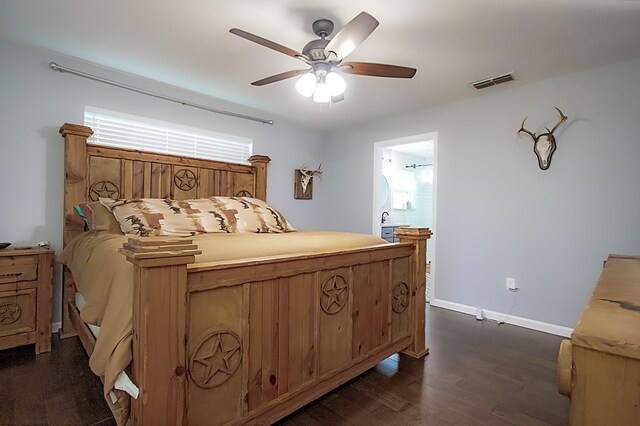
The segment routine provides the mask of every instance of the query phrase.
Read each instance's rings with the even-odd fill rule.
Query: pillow
[[[201,233],[272,232],[289,232],[295,230],[277,210],[260,200],[243,197],[212,197],[208,198],[178,201],[167,199],[136,199],[114,200],[107,198],[100,198],[100,202],[113,213],[122,231],[128,235],[151,236],[189,236]]]
[[[122,232],[118,222],[110,210],[105,207],[99,200],[94,202],[87,202],[74,206],[74,208],[79,215],[83,218],[87,230],[93,232],[104,232],[122,234]]]
[[[212,203],[206,200],[195,200],[191,203],[187,201],[176,201],[168,199],[128,199],[114,200],[107,198],[100,198],[100,202],[113,213],[122,231],[127,235],[150,236],[188,236],[208,232],[228,232],[221,228],[214,215],[208,212],[213,208]]]
[[[235,219],[232,225],[236,227],[234,232],[259,233],[273,233],[294,232],[296,230],[279,211],[264,201],[256,198],[244,197],[210,197],[213,203],[220,211],[225,212],[225,217],[232,217]]]

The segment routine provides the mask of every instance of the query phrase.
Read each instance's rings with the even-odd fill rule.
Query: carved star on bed
[[[331,315],[340,311],[345,304],[348,298],[348,286],[343,276],[336,274],[325,281],[322,286],[321,302],[321,306],[324,312]]]
[[[392,308],[395,313],[401,313],[406,310],[406,309],[409,304],[409,289],[406,283],[400,281],[395,284],[392,292],[393,294]]]
[[[97,201],[99,197],[100,198],[108,198],[117,199],[119,196],[119,190],[117,186],[113,182],[109,181],[99,181],[90,186],[90,197],[93,201]]]
[[[223,330],[216,330],[203,338],[197,346],[191,357],[191,363],[190,374],[195,384],[203,388],[212,388],[218,386],[223,383],[231,377],[239,367],[242,354],[240,341],[237,335],[231,331]]]
[[[188,191],[192,189],[196,186],[197,182],[197,178],[195,174],[192,170],[186,169],[180,169],[175,173],[174,178],[174,183],[179,189],[184,191]]]

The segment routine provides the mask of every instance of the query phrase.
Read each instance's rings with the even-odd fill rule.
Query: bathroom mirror
[[[381,178],[380,197],[380,206],[381,208],[385,206],[387,204],[389,196],[389,184],[387,179],[383,174]]]

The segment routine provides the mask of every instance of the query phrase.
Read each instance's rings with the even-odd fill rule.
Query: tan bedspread
[[[131,363],[132,355],[132,266],[118,250],[127,240],[127,236],[103,233],[85,233],[68,244],[59,259],[73,274],[78,290],[87,301],[81,313],[82,319],[87,323],[98,325],[101,329],[94,351],[90,359],[90,367],[95,374],[104,377],[104,396],[113,389],[117,375]],[[204,262],[278,255],[329,252],[381,244],[387,242],[371,235],[336,232],[316,232],[305,231],[280,234],[203,234],[191,237],[204,253],[196,257],[196,262]]]

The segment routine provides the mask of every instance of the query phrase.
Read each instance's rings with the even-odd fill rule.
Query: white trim
[[[378,217],[380,208],[377,206],[380,206],[380,181],[382,177],[382,143],[379,142],[374,144],[374,153],[373,176],[372,183],[373,181],[373,186],[372,220],[371,224],[372,226],[372,235],[379,236],[381,219]]]
[[[530,329],[560,336],[565,337],[570,337],[573,329],[568,327],[547,323],[531,319],[510,315],[504,313],[482,309],[485,318],[496,321],[502,322]],[[431,305],[475,316],[477,307],[461,304],[440,299],[433,299]]]
[[[56,333],[62,328],[62,324],[61,321],[57,321],[59,322],[53,322],[51,325],[52,334],[55,333]]]
[[[437,208],[438,169],[439,159],[438,157],[439,153],[438,132],[433,132],[428,135],[432,135],[434,146],[433,173],[432,190],[432,229],[431,227],[432,234],[431,238],[427,241],[427,245],[430,241],[431,251],[427,251],[431,261],[430,268],[430,281],[429,294],[427,294],[429,302],[435,297],[435,290],[437,265],[436,258],[436,240]]]

